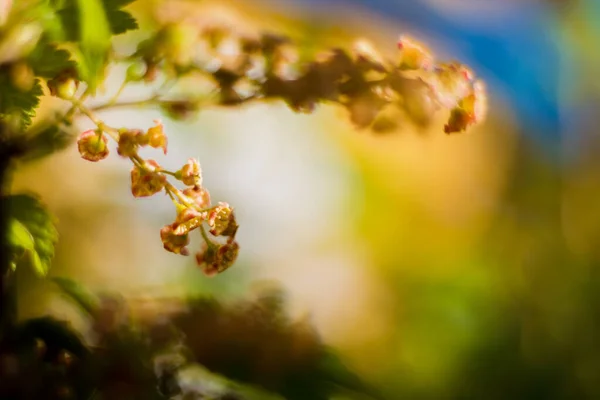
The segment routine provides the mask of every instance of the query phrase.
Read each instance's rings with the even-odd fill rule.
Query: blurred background
[[[156,109],[118,109],[101,114],[113,124],[148,129],[156,118],[163,118],[169,141],[169,153],[163,163],[175,170],[188,157],[199,157],[212,199],[233,204],[240,222],[241,257],[233,268],[214,278],[205,278],[193,260],[163,251],[158,230],[175,217],[168,198],[134,199],[129,192],[129,163],[115,156],[100,165],[83,161],[74,147],[19,170],[13,189],[39,191],[59,221],[60,243],[50,275],[69,276],[92,288],[115,290],[131,298],[209,293],[225,300],[243,297],[262,281],[277,281],[288,294],[293,316],[310,318],[326,342],[335,346],[349,365],[393,399],[525,399],[600,398],[600,206],[600,163],[597,154],[600,88],[595,72],[599,70],[600,4],[593,0],[428,0],[140,1],[132,6],[144,29],[117,42],[122,50],[141,39],[157,18],[170,21],[192,14],[198,23],[219,21],[240,29],[255,28],[274,30],[303,38],[305,43],[323,48],[365,37],[392,54],[399,34],[408,34],[429,45],[440,59],[455,59],[470,66],[487,83],[491,110],[486,122],[465,134],[444,136],[441,123],[425,133],[404,123],[397,131],[383,135],[353,129],[344,110],[323,105],[312,115],[295,114],[283,104],[256,104],[237,109],[205,109],[193,124],[170,121]],[[72,311],[51,291],[50,284],[25,275],[20,281],[22,317],[44,314],[50,309],[69,316]],[[125,71],[115,67],[106,96],[117,90]],[[131,86],[121,98],[138,97],[142,87]]]

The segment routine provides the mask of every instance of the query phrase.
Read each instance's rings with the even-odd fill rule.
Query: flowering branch
[[[225,271],[235,262],[240,246],[234,241],[238,227],[233,210],[226,202],[211,206],[209,193],[202,185],[202,176],[199,162],[191,157],[177,172],[166,171],[154,160],[145,160],[137,153],[140,147],[148,146],[162,150],[167,154],[167,140],[161,120],[155,120],[155,125],[145,132],[135,129],[115,128],[108,125],[97,117],[92,110],[83,105],[78,99],[69,98],[73,105],[93,122],[98,128],[81,133],[77,142],[81,157],[89,161],[96,162],[106,158],[109,154],[107,135],[118,143],[117,152],[121,157],[127,158],[134,164],[131,173],[131,190],[134,197],[147,197],[163,191],[171,198],[176,207],[177,215],[175,221],[161,229],[160,236],[165,249],[176,254],[188,255],[189,233],[198,228],[205,243],[205,248],[196,254],[196,259],[207,275],[212,275]],[[227,237],[225,243],[219,243],[208,237],[202,224],[207,224],[210,228],[210,233],[215,237]],[[188,187],[181,191],[169,181],[168,177],[174,178]]]
[[[189,255],[189,234],[197,229],[204,243],[195,258],[206,274],[212,275],[225,271],[235,262],[240,248],[235,239],[238,227],[233,210],[227,203],[211,204],[210,194],[202,185],[202,174],[198,160],[191,158],[177,171],[167,171],[154,159],[144,160],[138,153],[139,148],[149,146],[167,153],[167,137],[160,119],[148,130],[112,127],[97,117],[96,112],[115,107],[158,106],[172,118],[182,119],[199,110],[201,104],[232,106],[258,100],[281,99],[298,112],[311,112],[319,102],[339,103],[349,111],[351,120],[357,127],[378,130],[393,128],[401,111],[418,123],[427,120],[437,109],[449,110],[449,117],[444,127],[446,133],[461,132],[481,121],[486,112],[486,96],[483,83],[475,79],[470,68],[456,62],[446,63],[436,62],[433,56],[425,47],[409,38],[401,37],[398,42],[398,58],[392,61],[384,58],[364,39],[356,42],[351,53],[338,48],[316,55],[313,61],[300,62],[299,51],[289,39],[268,34],[248,37],[213,28],[198,32],[185,25],[166,25],[149,39],[141,43],[135,53],[118,61],[129,63],[125,80],[108,102],[90,108],[83,103],[90,93],[86,90],[78,100],[74,95],[79,85],[76,73],[67,69],[48,82],[50,93],[73,104],[62,120],[69,122],[78,114],[86,116],[97,126],[80,134],[77,142],[80,155],[88,161],[97,162],[107,157],[109,137],[117,143],[117,153],[132,162],[131,191],[134,197],[147,197],[163,191],[175,205],[176,215],[174,222],[163,227],[159,234],[165,249],[176,254]],[[198,74],[211,79],[215,86],[202,98],[167,98],[167,93],[180,79]],[[120,95],[130,82],[154,82],[161,74],[164,81],[155,93],[146,99],[119,102]],[[186,186],[182,191],[173,184],[174,179]]]

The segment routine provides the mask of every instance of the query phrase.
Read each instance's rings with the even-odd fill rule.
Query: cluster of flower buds
[[[110,131],[116,138],[118,144],[117,151],[120,156],[129,158],[134,163],[131,173],[131,192],[135,198],[151,196],[162,191],[169,195],[175,204],[178,213],[174,222],[163,227],[160,231],[160,236],[164,249],[176,254],[189,255],[190,232],[198,229],[204,242],[203,249],[196,254],[197,263],[207,275],[213,275],[224,271],[234,264],[239,251],[239,246],[235,239],[238,227],[233,210],[226,202],[212,206],[209,193],[202,185],[202,174],[199,162],[191,157],[179,170],[172,172],[164,169],[154,160],[143,160],[138,154],[138,149],[143,146],[150,146],[167,152],[167,140],[162,123],[156,119],[155,125],[145,132],[135,129],[118,129],[111,128],[100,122],[97,129],[83,132],[78,138],[78,147],[81,157],[90,161],[98,161],[106,158],[109,152],[105,132]],[[181,191],[167,180],[170,175],[187,187]],[[206,225],[212,238],[210,238],[205,229]],[[216,238],[224,238],[221,242]]]
[[[297,112],[312,112],[319,102],[339,103],[349,111],[351,120],[357,127],[377,130],[394,129],[404,116],[419,124],[430,123],[436,111],[445,110],[451,115],[444,128],[446,133],[463,131],[482,120],[485,112],[486,97],[482,82],[475,80],[473,74],[467,67],[456,62],[446,63],[437,62],[431,52],[413,39],[403,36],[397,41],[398,57],[392,60],[385,59],[366,39],[357,41],[352,50],[334,48],[307,56],[288,38],[271,34],[242,35],[225,28],[210,26],[205,29],[178,24],[168,24],[153,37],[142,43],[132,58],[132,66],[145,65],[143,79],[152,80],[161,72],[170,78],[199,73],[209,77],[219,95],[217,104],[231,106],[258,99],[281,99]],[[184,117],[196,109],[199,101],[187,100],[164,102],[163,107],[172,117]]]
[[[161,237],[165,249],[177,254],[188,255],[189,233],[195,230],[199,230],[204,241],[201,251],[196,253],[196,261],[206,274],[211,276],[224,271],[233,265],[238,256],[239,246],[235,239],[238,227],[233,209],[226,203],[220,202],[215,206],[211,206],[208,191],[195,183],[191,188],[186,189],[187,196],[182,191],[182,195],[187,197],[187,205],[178,205],[179,211],[174,222],[163,227],[161,231]],[[216,240],[209,238],[204,227],[205,223],[209,228],[209,232]],[[191,162],[197,164],[196,160],[190,160],[182,170]],[[225,238],[225,241],[216,241],[217,237]]]

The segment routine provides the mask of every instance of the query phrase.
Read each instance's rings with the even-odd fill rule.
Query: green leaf
[[[87,83],[91,90],[95,89],[99,81],[103,79],[104,69],[106,65],[112,35],[120,34],[138,27],[137,21],[127,12],[120,9],[132,1],[130,0],[66,0],[60,4],[57,14],[62,23],[65,40],[79,43],[79,47],[73,54],[77,61],[78,71],[81,79]]]
[[[25,226],[16,219],[12,218],[9,224],[8,239],[9,246],[12,248],[31,251],[34,250],[34,240],[30,233]]]
[[[88,314],[93,314],[99,309],[98,299],[90,292],[77,282],[67,278],[57,277],[52,279],[52,280],[68,298],[78,305],[82,310]]]
[[[76,137],[77,133],[72,130],[67,130],[66,128],[53,125],[40,129],[38,133],[28,134],[23,143],[23,147],[25,151],[24,155],[19,159],[22,161],[34,161],[64,149],[73,143]]]
[[[134,17],[128,12],[120,9],[123,7],[133,2],[133,0],[103,0],[104,5],[107,15],[107,17],[112,33],[116,35],[124,33],[130,30],[138,29],[138,25]]]
[[[11,225],[11,230],[8,239],[15,243],[21,243],[17,247],[13,247],[13,259],[18,258],[18,247],[24,249],[27,254],[31,265],[38,274],[45,276],[49,268],[51,261],[54,256],[54,246],[58,239],[58,234],[53,222],[53,218],[43,205],[38,198],[30,195],[20,194],[22,195],[13,195],[3,199],[7,207],[10,217],[18,222],[21,227],[15,224]],[[24,228],[33,241],[33,246],[28,242],[23,230]]]
[[[61,72],[67,69],[75,67],[75,63],[71,60],[71,56],[69,52],[63,49],[59,49],[53,44],[46,40],[42,39],[38,43],[36,47],[28,57],[29,66],[31,64],[36,76],[38,76],[50,79],[54,78]]]
[[[115,35],[121,34],[131,30],[138,29],[138,25],[134,17],[128,12],[121,9],[134,1],[132,0],[99,0],[103,7],[110,32]],[[82,39],[80,26],[82,21],[79,9],[79,0],[67,0],[62,3],[57,13],[62,23],[66,40],[78,42]]]
[[[89,88],[93,91],[97,86],[98,82],[102,79],[107,60],[108,52],[110,48],[111,33],[103,3],[99,0],[77,0],[80,22],[80,44],[79,48],[81,56],[80,61],[78,65],[81,79],[87,82]]]
[[[28,92],[23,92],[11,84],[8,74],[2,74],[0,77],[0,119],[11,124],[13,126],[17,125],[19,129],[25,129],[30,125],[36,112],[40,97],[43,93],[42,88],[38,79],[36,79],[32,88]]]

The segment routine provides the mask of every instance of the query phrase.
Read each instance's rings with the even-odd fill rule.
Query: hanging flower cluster
[[[122,157],[131,159],[133,166],[131,172],[131,191],[134,197],[148,197],[163,191],[171,198],[175,205],[177,213],[174,222],[163,227],[160,231],[160,236],[164,249],[173,253],[186,256],[190,254],[188,247],[192,231],[198,230],[204,243],[195,258],[200,266],[207,275],[211,276],[224,271],[233,265],[238,256],[239,246],[235,239],[238,228],[233,209],[226,203],[221,202],[212,206],[208,190],[202,186],[202,172],[198,160],[191,158],[178,170],[173,172],[165,169],[155,160],[144,160],[137,154],[140,147],[149,146],[167,152],[167,138],[164,132],[164,127],[160,120],[155,120],[155,125],[145,132],[138,129],[115,129],[96,119],[98,129],[85,131],[78,138],[78,149],[83,159],[96,162],[108,156],[107,136],[111,136],[117,141],[117,153]],[[181,191],[168,181],[168,175],[187,187]],[[218,241],[218,236],[225,240]],[[205,226],[209,229],[207,234]]]

